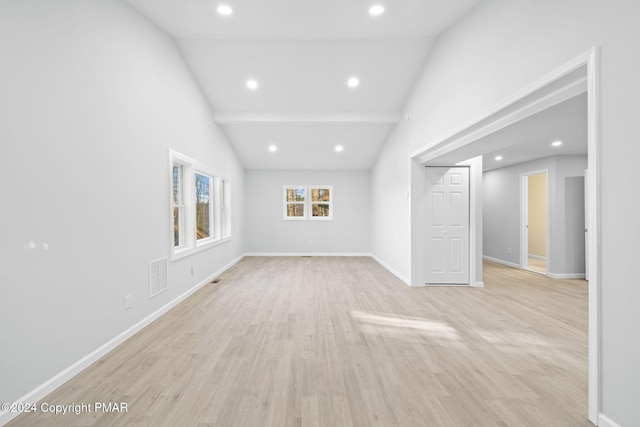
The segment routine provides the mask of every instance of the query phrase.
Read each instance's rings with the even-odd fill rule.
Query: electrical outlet
[[[190,270],[192,277],[194,274],[194,268],[192,265]]]
[[[512,253],[512,249],[511,248],[507,248],[507,253],[510,254]]]
[[[130,309],[132,305],[132,298],[130,294],[129,294],[125,296],[125,309]]]

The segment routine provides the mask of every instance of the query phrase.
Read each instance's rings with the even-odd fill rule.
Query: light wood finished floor
[[[47,403],[127,402],[128,413],[65,415],[24,414],[12,421],[11,426],[275,426],[385,426],[592,426],[587,420],[587,284],[580,280],[559,280],[486,262],[483,288],[451,287],[409,288],[369,258],[305,257],[261,258],[249,257],[222,275],[220,283],[207,286],[44,399]]]
[[[528,257],[528,268],[534,271],[546,274],[547,272],[547,265],[546,260],[542,260],[530,257]]]

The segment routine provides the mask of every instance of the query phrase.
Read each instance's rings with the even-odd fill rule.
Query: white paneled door
[[[427,181],[426,185],[427,207],[427,273],[426,284],[434,284],[469,285],[469,167],[427,167]]]

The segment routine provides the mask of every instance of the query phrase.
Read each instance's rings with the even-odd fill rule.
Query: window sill
[[[231,236],[213,240],[206,239],[208,240],[204,242],[197,243],[195,247],[185,248],[177,250],[172,250],[171,257],[170,256],[171,261],[175,261],[186,257],[210,248],[220,245],[227,242],[231,240]]]

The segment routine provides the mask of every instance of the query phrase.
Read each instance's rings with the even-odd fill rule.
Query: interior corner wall
[[[269,171],[247,170],[246,175],[246,243],[247,253],[254,254],[370,254],[370,171]],[[289,221],[283,219],[283,185],[333,185],[333,221]]]
[[[173,40],[122,1],[42,0],[3,0],[0,4],[0,137],[4,160],[1,172],[3,207],[0,211],[0,322],[3,332],[0,354],[0,402],[14,402],[243,255],[244,169],[213,119],[209,105],[199,89]],[[174,149],[225,173],[232,181],[232,241],[168,264],[168,290],[149,299],[148,262],[168,256],[171,243],[169,149]],[[125,295],[131,295],[132,308],[124,310]]]
[[[600,46],[600,117],[599,152],[600,232],[601,346],[601,380],[602,412],[620,425],[636,425],[640,419],[640,409],[634,400],[640,393],[640,343],[630,325],[640,323],[640,313],[635,305],[640,299],[640,288],[630,265],[634,265],[640,228],[629,228],[640,210],[640,197],[620,197],[620,183],[629,183],[636,191],[638,183],[634,176],[640,145],[631,143],[638,139],[637,113],[640,109],[640,88],[637,77],[640,61],[637,46],[640,34],[637,18],[640,14],[640,3],[635,0],[616,0],[612,3],[590,0],[541,1],[537,0],[485,0],[438,38],[403,110],[411,119],[398,123],[383,147],[372,171],[372,186],[379,197],[372,201],[372,253],[391,268],[408,277],[411,271],[411,221],[406,194],[410,187],[410,154],[470,125],[504,100],[595,46]]]

